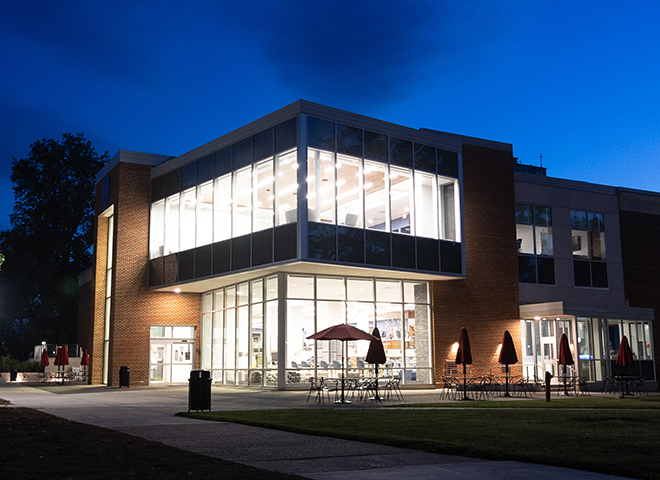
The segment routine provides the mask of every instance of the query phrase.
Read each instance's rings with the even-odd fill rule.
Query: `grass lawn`
[[[566,467],[644,479],[660,479],[660,396],[624,398],[577,398],[546,401],[481,402],[442,404],[420,408],[333,409],[321,408],[279,410],[189,413],[182,414],[203,419],[236,422],[309,434],[342,438],[416,449],[432,452],[499,460],[513,460]]]

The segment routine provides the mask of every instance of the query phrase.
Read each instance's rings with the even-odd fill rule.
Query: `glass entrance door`
[[[150,383],[184,383],[189,379],[193,364],[194,342],[180,342],[169,340],[151,340],[150,357]]]
[[[541,320],[540,336],[541,344],[541,357],[542,367],[545,372],[550,372],[553,376],[557,376],[556,365],[556,350],[557,352],[554,320]]]

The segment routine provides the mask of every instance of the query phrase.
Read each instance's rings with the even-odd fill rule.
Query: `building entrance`
[[[184,383],[190,378],[190,372],[194,367],[194,354],[195,350],[194,333],[194,327],[151,327],[150,354],[150,383]],[[191,338],[180,338],[184,336]]]

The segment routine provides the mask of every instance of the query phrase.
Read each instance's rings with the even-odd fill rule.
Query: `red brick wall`
[[[493,373],[497,372],[497,348],[506,329],[511,332],[519,358],[521,354],[521,335],[519,319],[517,254],[515,240],[515,226],[513,160],[512,153],[472,146],[463,145],[463,169],[464,221],[466,261],[466,279],[432,282],[434,321],[434,344],[436,383],[440,380],[448,359],[454,360],[450,353],[452,345],[458,341],[460,329],[465,326],[469,335],[473,360],[472,368],[481,367],[493,367]],[[477,369],[474,374],[483,373],[488,370]]]
[[[150,202],[150,167],[120,162],[110,173],[110,204],[114,205],[114,253],[108,385],[119,385],[119,368],[124,365],[129,367],[131,385],[145,385],[149,383],[149,326],[154,325],[184,325],[199,326],[201,311],[201,294],[156,293],[148,291],[148,241]],[[96,238],[95,271],[94,338],[91,356],[92,366],[90,370],[92,383],[102,383],[103,347],[103,337],[105,302],[107,248],[106,244],[108,219],[98,216]],[[100,185],[97,189],[97,215],[101,214]],[[200,345],[200,328],[197,328],[196,346]],[[199,365],[199,355],[196,354],[195,365]]]
[[[653,308],[656,322],[660,317],[660,215],[626,211],[620,211],[619,215],[621,238],[622,258],[624,278],[624,288],[626,299],[631,307],[638,307]],[[653,328],[653,341],[655,348],[656,377],[660,371],[660,364],[657,347],[660,343],[660,325],[654,321]]]

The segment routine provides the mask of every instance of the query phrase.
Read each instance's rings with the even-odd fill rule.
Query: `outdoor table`
[[[622,398],[626,395],[635,395],[632,393],[630,393],[629,384],[631,381],[635,381],[638,377],[637,376],[621,375],[616,375],[613,377],[617,383],[621,385],[621,393],[622,391],[621,398]],[[624,391],[624,385],[625,387],[625,394]]]

